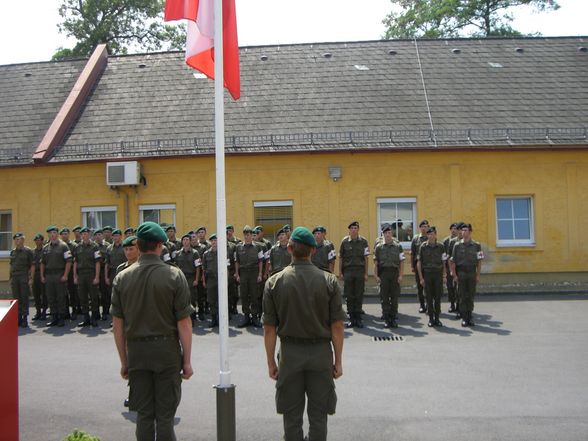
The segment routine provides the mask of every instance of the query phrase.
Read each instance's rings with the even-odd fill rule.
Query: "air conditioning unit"
[[[114,186],[137,185],[140,183],[141,175],[141,171],[140,164],[136,161],[128,161],[124,162],[110,162],[106,163],[106,184],[109,186]]]

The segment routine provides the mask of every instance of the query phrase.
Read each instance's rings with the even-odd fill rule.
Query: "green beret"
[[[90,231],[91,230],[87,227],[84,227],[80,229],[80,233],[85,233],[85,232],[89,233]]]
[[[80,231],[82,227],[80,225],[76,225],[72,230],[73,232]]]
[[[109,226],[105,226],[101,229],[104,231],[111,231],[111,232],[113,231],[113,227]]]
[[[243,233],[253,233],[253,229],[248,225],[245,225],[243,228]]]
[[[44,240],[44,236],[40,233],[38,233],[34,236],[33,240]]]
[[[196,229],[196,233],[200,232],[201,231],[205,231],[206,233],[206,227],[204,226],[200,226]],[[227,226],[227,230],[229,227],[230,226]]]
[[[136,233],[137,238],[149,242],[166,242],[168,239],[166,234],[164,230],[155,222],[147,221],[140,225]]]
[[[135,236],[130,236],[126,238],[125,238],[123,242],[122,243],[123,247],[126,247],[135,246],[136,244],[137,237]]]
[[[320,225],[319,225],[315,227],[312,232],[314,234],[316,232],[321,232],[326,233],[326,228],[324,226]]]
[[[127,227],[129,228],[126,228],[124,232],[125,234],[130,233],[134,233],[134,229],[131,227]]]
[[[67,233],[71,232],[70,231],[69,228],[65,227],[61,229],[60,234]]]
[[[101,228],[99,228],[95,230],[94,233],[95,234],[99,234],[97,233],[103,234],[103,229]]]
[[[208,239],[209,240],[217,240],[217,236],[216,233],[214,233],[210,235]]]
[[[51,225],[47,227],[46,232],[48,233],[53,231],[58,232],[59,232],[58,227],[54,225]]]
[[[112,232],[113,235],[119,234],[120,236],[122,233],[120,229],[114,229]]]
[[[15,239],[19,238],[24,237],[24,234],[20,232],[18,232],[13,235],[13,239]]]
[[[317,243],[312,233],[307,228],[303,227],[296,227],[293,231],[290,237],[290,240],[307,245],[313,247],[317,248]]]

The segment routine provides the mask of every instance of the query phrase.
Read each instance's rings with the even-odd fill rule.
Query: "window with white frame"
[[[108,226],[115,228],[117,227],[117,206],[105,206],[101,207],[82,207],[82,225],[94,230]]]
[[[176,204],[154,204],[152,205],[139,205],[139,218],[141,223],[148,221],[157,223],[161,225],[176,225]]]
[[[381,228],[383,224],[388,223],[392,226],[394,236],[405,248],[410,247],[410,243],[415,233],[416,205],[416,198],[378,198],[377,202],[378,236],[381,235]]]
[[[534,234],[533,211],[533,199],[529,196],[503,197],[496,197],[496,218],[497,246],[531,246],[535,244]]]
[[[0,210],[0,256],[8,256],[12,247],[12,212],[8,210]]]
[[[269,240],[275,243],[276,241],[276,234],[284,225],[289,224],[293,229],[293,202],[290,200],[286,201],[260,201],[254,202],[254,219],[255,225],[261,225],[264,229],[264,237]]]

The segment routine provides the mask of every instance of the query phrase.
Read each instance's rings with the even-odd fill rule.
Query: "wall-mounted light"
[[[331,166],[328,168],[329,178],[330,178],[335,182],[342,178],[342,168],[339,166]]]

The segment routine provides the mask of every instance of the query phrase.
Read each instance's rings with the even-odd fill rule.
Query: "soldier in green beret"
[[[47,306],[48,308],[47,298],[45,292],[45,287],[41,280],[41,264],[43,253],[44,238],[42,234],[38,233],[34,236],[35,248],[33,249],[34,263],[34,274],[32,288],[36,312],[32,319],[33,321],[46,320]]]
[[[191,295],[191,303],[194,308],[198,302],[198,295],[197,288],[199,281],[201,278],[201,270],[202,262],[199,252],[191,246],[191,238],[189,234],[186,234],[182,236],[181,242],[182,246],[176,255],[175,262],[178,268],[182,271],[188,282]],[[192,325],[194,325],[194,318],[192,315]]]
[[[437,241],[436,230],[435,226],[430,226],[427,230],[427,241],[423,242],[419,249],[417,257],[417,269],[419,277],[419,282],[425,291],[429,318],[428,327],[443,326],[439,319],[440,313],[440,304],[443,291],[443,282],[446,276],[445,269],[445,262],[447,258],[443,244]]]
[[[333,273],[336,259],[336,251],[333,243],[326,239],[326,227],[318,225],[313,230],[313,234],[317,243],[316,251],[312,256],[312,261],[316,266],[325,271]]]
[[[104,236],[104,230],[101,228],[94,230],[94,240],[96,243],[98,245],[101,257],[100,266],[100,281],[99,285],[100,301],[101,304],[105,303],[109,297],[109,288],[106,283],[106,279],[105,276],[106,272],[105,265],[106,259],[109,243],[105,241]],[[103,314],[101,317],[102,321],[107,319],[106,315],[108,311],[102,310]]]
[[[138,261],[119,273],[114,279],[111,312],[113,319],[113,331],[121,366],[120,372],[123,379],[128,379],[130,388],[129,409],[137,412],[136,427],[137,440],[175,440],[174,417],[180,401],[182,378],[189,379],[193,373],[191,362],[192,329],[190,316],[193,310],[190,301],[190,291],[185,277],[179,268],[164,264],[160,258],[161,250],[167,237],[162,228],[154,222],[145,222],[137,229],[137,244],[141,253]]]
[[[127,227],[124,231],[124,237],[125,239],[129,237],[134,236],[135,232],[133,228],[131,227]]]
[[[77,290],[77,286],[74,282],[73,277],[73,271],[70,271],[66,287],[67,294],[66,297],[66,310],[65,319],[68,320],[70,319],[75,320],[77,316],[81,311],[80,302]],[[74,250],[77,245],[76,243],[70,240],[70,228],[65,227],[60,230],[60,236],[62,241],[67,244],[73,257]],[[71,312],[69,311],[71,306]]]
[[[420,305],[419,310],[420,313],[427,313],[426,301],[423,287],[420,282],[420,279],[417,268],[417,261],[418,251],[422,243],[424,243],[427,239],[426,233],[429,227],[429,222],[426,220],[422,220],[419,224],[420,233],[414,236],[411,242],[411,267],[412,271],[415,275],[415,279],[417,287],[417,297]]]
[[[102,307],[102,319],[105,320],[108,318],[108,313],[110,309],[112,283],[116,274],[118,266],[125,262],[126,260],[122,242],[122,233],[120,229],[114,229],[112,232],[112,243],[107,247],[106,252],[104,268],[105,272],[104,278],[106,286],[106,294],[102,299],[101,303]]]
[[[255,327],[261,327],[260,317],[261,313],[261,300],[259,293],[258,284],[263,280],[263,261],[264,253],[260,244],[253,241],[253,231],[251,227],[247,225],[243,228],[244,242],[238,244],[236,248],[236,268],[235,277],[240,286],[243,313],[245,317],[238,327],[245,327],[251,325]]]
[[[269,258],[266,264],[266,278],[282,270],[291,263],[292,257],[288,250],[288,239],[286,234],[282,228],[277,233],[278,242],[269,250]]]
[[[48,301],[52,316],[52,321],[46,324],[48,326],[54,326],[63,327],[66,314],[66,298],[67,294],[66,285],[72,264],[72,254],[67,244],[60,240],[57,226],[50,226],[46,229],[49,236],[49,242],[43,247],[43,256],[41,264],[41,281],[45,284],[45,288]]]
[[[264,337],[269,377],[276,381],[276,408],[278,413],[283,415],[284,440],[303,440],[303,416],[306,400],[308,404],[307,412],[309,424],[308,440],[325,441],[327,437],[327,415],[335,414],[337,397],[333,380],[343,375],[342,358],[345,314],[343,310],[341,294],[336,276],[317,268],[311,261],[311,254],[316,245],[316,240],[310,231],[303,227],[298,227],[292,232],[288,245],[293,258],[292,264],[268,279],[264,292],[264,313],[263,317]],[[276,345],[278,336],[280,340],[278,363],[276,363]]]
[[[97,244],[90,240],[90,232],[89,228],[85,227],[81,229],[82,242],[76,246],[73,253],[74,261],[73,267],[74,281],[78,288],[78,293],[81,305],[81,312],[84,318],[77,326],[81,327],[89,326],[98,327],[97,321],[100,315],[99,308],[99,295],[98,288],[100,281],[100,268],[101,255]]]
[[[24,328],[28,327],[28,314],[29,308],[30,286],[34,277],[34,253],[30,248],[24,245],[25,239],[24,234],[19,232],[13,235],[13,239],[15,246],[10,252],[10,269],[9,276],[13,298],[18,299],[19,318],[18,322],[18,326]]]
[[[74,234],[74,241],[73,241],[76,245],[80,243],[82,239],[81,236],[81,228],[83,228],[79,225],[76,225],[72,230],[72,231]]]
[[[103,233],[104,237],[104,241],[105,241],[107,245],[111,244],[113,241],[112,235],[114,228],[108,225],[102,228]]]
[[[120,264],[116,269],[116,274],[117,274],[126,269],[137,261],[139,257],[139,250],[137,244],[137,240],[136,236],[128,236],[123,240],[122,244],[126,260],[126,261]]]

